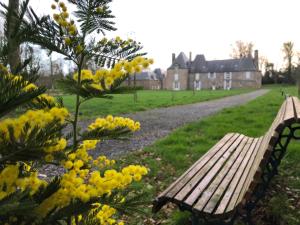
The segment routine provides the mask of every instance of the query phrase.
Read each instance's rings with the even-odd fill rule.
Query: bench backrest
[[[272,154],[275,148],[277,143],[280,138],[286,127],[297,124],[297,122],[299,126],[300,118],[300,100],[296,97],[287,97],[281,106],[274,120],[269,129],[263,137],[262,142],[257,153],[257,156],[251,170],[256,174],[253,177],[254,179],[244,187],[248,192],[241,203],[242,205],[250,198],[251,192],[255,187],[258,182],[260,182],[260,178]],[[287,141],[286,145],[289,143]]]
[[[271,126],[266,134],[266,138],[265,142],[267,143],[266,150],[268,151],[272,151],[279,137],[283,132],[286,127],[288,127],[293,124],[298,123],[300,122],[300,102],[298,98],[296,97],[287,97],[285,101],[284,101],[273,122]]]

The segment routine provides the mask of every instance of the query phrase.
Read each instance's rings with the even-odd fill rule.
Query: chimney
[[[192,52],[189,52],[189,60],[191,64],[192,61]]]
[[[176,57],[174,52],[173,54],[172,52],[172,65],[175,61],[175,57]]]
[[[258,50],[255,50],[254,53],[254,63],[257,69],[258,71],[259,69],[259,61]]]

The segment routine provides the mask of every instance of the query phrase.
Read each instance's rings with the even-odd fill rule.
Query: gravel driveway
[[[111,158],[117,158],[119,155],[138,150],[150,145],[157,140],[166,136],[175,129],[191,122],[200,120],[205,117],[212,115],[223,109],[244,104],[262,95],[266,94],[269,91],[263,89],[248,93],[204,102],[192,104],[162,108],[122,115],[122,116],[131,118],[141,123],[141,129],[137,132],[136,132],[126,140],[113,140],[103,141],[99,143],[96,150],[90,152],[94,156],[105,155]],[[61,167],[57,167],[52,165],[47,165],[39,170],[41,176],[46,177],[46,176],[51,177],[61,173],[65,170]],[[82,128],[86,128],[93,120],[85,120],[78,123]],[[65,129],[71,129],[70,127]]]
[[[91,152],[94,156],[101,155],[105,155],[115,159],[118,155],[127,153],[131,151],[139,150],[154,143],[157,140],[164,137],[177,128],[191,122],[200,120],[205,117],[212,115],[223,109],[244,104],[262,95],[266,94],[269,90],[262,89],[244,94],[233,96],[223,98],[199,103],[177,106],[165,108],[161,108],[145,111],[122,115],[122,116],[129,117],[141,123],[141,129],[135,133],[127,140],[115,140],[103,141],[98,145],[96,150]],[[88,126],[93,120],[87,120],[80,123],[82,127]]]

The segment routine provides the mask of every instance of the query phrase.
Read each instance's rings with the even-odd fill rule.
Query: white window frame
[[[215,72],[213,73],[209,72],[208,75],[208,79],[216,79],[216,73]]]
[[[178,81],[179,80],[179,76],[176,72],[176,74],[174,74],[174,81]]]
[[[201,90],[201,88],[202,84],[200,80],[195,80],[194,83],[194,90]]]
[[[232,72],[224,72],[224,90],[230,90],[232,87]]]
[[[180,90],[180,83],[177,79],[177,81],[174,81],[173,84],[173,90]]]
[[[245,76],[246,80],[250,80],[251,78],[251,73],[252,72],[249,71],[245,72]]]

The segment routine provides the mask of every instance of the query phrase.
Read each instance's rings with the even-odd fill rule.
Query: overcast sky
[[[173,52],[177,55],[183,50],[187,55],[191,51],[194,57],[197,54],[204,54],[207,59],[222,59],[229,58],[232,47],[236,40],[240,40],[248,42],[253,42],[260,55],[266,56],[269,60],[275,63],[279,69],[282,65],[282,46],[283,42],[290,41],[294,42],[296,50],[300,50],[299,40],[300,36],[300,15],[299,17],[300,4],[300,0],[180,0],[114,0],[111,6],[113,13],[116,17],[115,21],[118,29],[113,35],[119,35],[125,38],[129,36],[134,38],[139,41],[144,45],[144,50],[148,52],[148,56],[154,58],[155,62],[155,67],[160,67],[165,69],[171,64],[171,55]],[[33,7],[44,13],[51,13],[50,6],[52,1],[47,0],[30,0]]]

